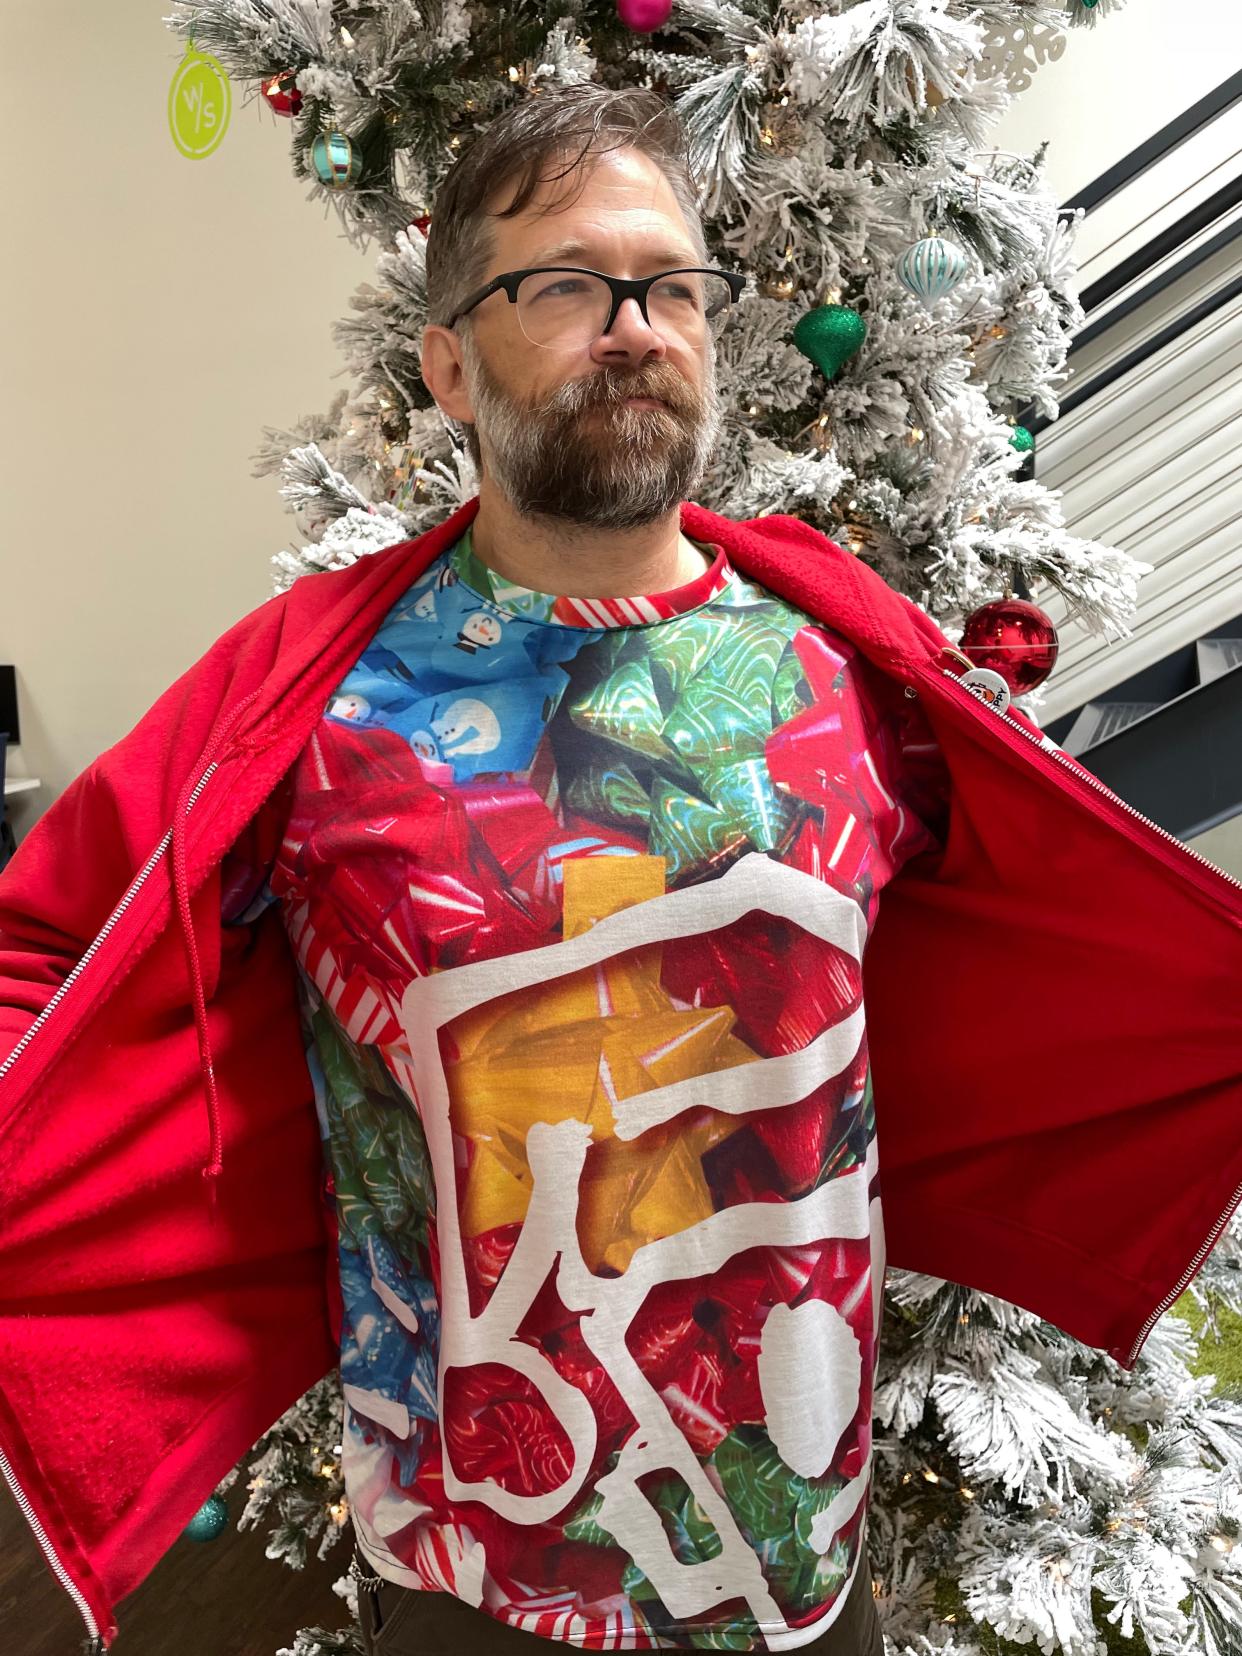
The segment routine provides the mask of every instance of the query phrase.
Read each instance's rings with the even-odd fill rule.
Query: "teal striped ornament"
[[[334,188],[345,188],[353,184],[361,173],[363,164],[361,154],[346,134],[337,131],[316,136],[311,151],[312,166],[319,181]]]
[[[956,287],[967,270],[967,257],[957,245],[938,236],[922,239],[906,249],[898,261],[897,274],[903,285],[926,305],[930,305]]]

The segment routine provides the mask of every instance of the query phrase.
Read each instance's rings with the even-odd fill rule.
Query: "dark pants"
[[[568,1654],[578,1647],[514,1629],[447,1592],[414,1590],[384,1579],[376,1589],[359,1584],[357,1591],[363,1643],[367,1656],[552,1656],[555,1649]],[[799,1649],[809,1656],[886,1656],[873,1596],[871,1577],[864,1558],[839,1616],[824,1635]],[[367,1575],[375,1573],[361,1553],[356,1553],[357,1568]]]

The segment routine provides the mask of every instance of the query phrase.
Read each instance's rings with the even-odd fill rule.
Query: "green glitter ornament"
[[[227,1508],[223,1499],[213,1494],[200,1508],[183,1532],[188,1539],[201,1542],[211,1541],[217,1538],[227,1525]]]
[[[1021,425],[1014,425],[1009,440],[1011,446],[1020,453],[1034,452],[1035,442],[1034,436],[1029,429]]]
[[[861,348],[867,333],[866,323],[858,312],[842,303],[822,306],[803,315],[793,329],[793,343],[830,381],[841,367]]]

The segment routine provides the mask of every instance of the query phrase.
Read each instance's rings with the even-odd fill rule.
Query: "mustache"
[[[654,375],[649,371],[643,374],[598,373],[574,380],[559,388],[549,402],[549,411],[577,412],[594,407],[619,405],[630,398],[653,398],[666,404],[673,412],[690,413],[697,406],[688,388],[680,380],[675,386],[667,375]]]

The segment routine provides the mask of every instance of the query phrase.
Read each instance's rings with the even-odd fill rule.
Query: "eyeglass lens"
[[[571,271],[547,269],[525,277],[519,285],[516,310],[523,333],[533,344],[565,347],[590,343],[603,332],[613,300],[608,284],[596,276]],[[654,330],[694,346],[717,334],[729,311],[731,299],[730,285],[720,276],[690,270],[670,273],[649,287],[647,313]]]

